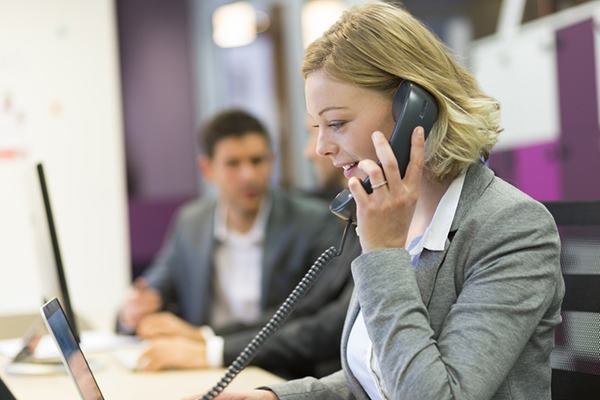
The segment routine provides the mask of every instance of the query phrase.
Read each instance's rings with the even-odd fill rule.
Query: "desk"
[[[100,363],[106,367],[93,373],[103,395],[106,400],[156,400],[171,399],[175,400],[187,396],[206,392],[222,378],[226,369],[188,370],[177,370],[148,373],[132,372],[123,367],[110,353],[99,352],[86,355],[88,360]],[[79,400],[79,395],[73,382],[67,374],[63,374],[36,376],[8,375],[3,369],[10,359],[0,355],[0,375],[18,400]],[[257,367],[248,367],[238,375],[228,387],[236,389],[252,389],[258,386],[282,382],[282,379]]]
[[[151,373],[133,372],[124,367],[109,351],[85,353],[88,362],[101,364],[104,368],[93,372],[105,400],[156,400],[171,399],[176,400],[186,396],[205,393],[215,385],[224,375],[225,369],[174,370]],[[18,400],[79,400],[80,398],[74,383],[67,374],[39,375],[14,375],[5,373],[5,367],[11,360],[0,353],[0,375]],[[284,381],[282,379],[257,367],[248,367],[238,375],[228,387],[241,390]],[[24,322],[18,328],[24,332],[34,318],[10,316],[1,318],[0,333],[5,333],[3,338],[18,337],[23,334],[8,335],[1,329],[13,326],[22,318]],[[102,328],[111,327],[114,323],[114,315],[97,315],[93,320],[95,326]]]

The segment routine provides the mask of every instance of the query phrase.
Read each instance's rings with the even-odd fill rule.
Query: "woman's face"
[[[372,132],[379,131],[383,132],[387,139],[391,137],[395,124],[392,114],[392,99],[385,98],[377,92],[332,79],[324,71],[318,70],[308,74],[305,85],[305,90],[308,112],[315,120],[319,128],[319,134],[317,144],[317,154],[326,157],[330,157],[336,167],[343,168],[346,178],[354,176],[364,180],[367,176],[356,167],[359,161],[366,159],[378,160],[371,138]]]

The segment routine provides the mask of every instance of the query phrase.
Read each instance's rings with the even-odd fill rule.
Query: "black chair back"
[[[562,307],[562,324],[557,327],[555,339],[557,343],[551,356],[552,372],[552,400],[600,399],[600,200],[582,200],[580,201],[565,201],[543,202],[556,220],[561,240],[561,265],[566,287],[566,292]]]

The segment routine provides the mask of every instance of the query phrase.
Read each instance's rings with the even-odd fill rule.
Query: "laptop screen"
[[[3,400],[17,400],[4,383],[0,377],[0,399]]]
[[[72,378],[75,382],[83,400],[104,400],[83,353],[78,344],[64,312],[58,300],[54,298],[42,307],[42,315],[50,333],[53,337],[60,351],[63,362]]]

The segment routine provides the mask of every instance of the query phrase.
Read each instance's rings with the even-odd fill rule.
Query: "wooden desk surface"
[[[226,369],[164,371],[153,373],[143,373],[130,371],[124,367],[109,353],[98,353],[86,354],[88,361],[100,363],[106,367],[94,372],[98,384],[103,395],[106,400],[154,400],[171,399],[176,400],[186,396],[205,393],[221,379]],[[7,374],[4,369],[9,359],[0,355],[0,375],[18,400],[37,400],[41,399],[50,400],[79,400],[79,395],[73,382],[67,374],[60,374],[31,376]],[[282,382],[281,378],[255,367],[248,367],[238,375],[228,387],[239,390],[252,389],[258,386]]]

